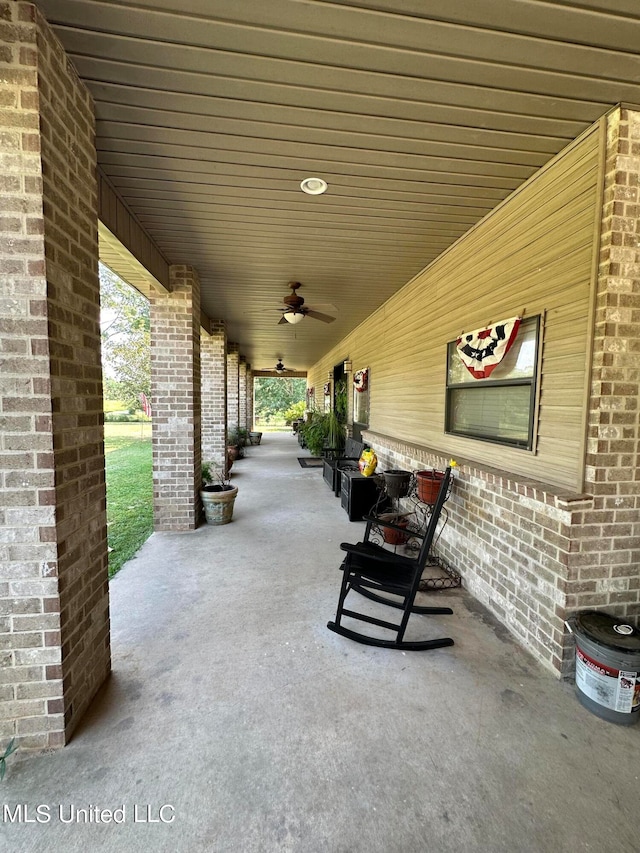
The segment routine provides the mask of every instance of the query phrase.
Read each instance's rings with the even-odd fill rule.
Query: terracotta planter
[[[397,516],[392,514],[389,514],[380,516],[380,522],[382,527],[382,531],[384,542],[395,546],[403,544],[408,540],[409,535],[405,532],[384,526],[385,521],[396,525],[403,528],[407,528],[408,522],[407,518]]]
[[[428,504],[432,504],[436,501],[444,475],[442,472],[431,470],[418,471],[416,475],[417,485],[417,495],[420,501]]]
[[[227,448],[227,458],[231,464],[239,458],[240,448],[236,445],[229,445]]]

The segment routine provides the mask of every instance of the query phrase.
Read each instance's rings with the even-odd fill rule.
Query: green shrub
[[[127,405],[124,401],[117,399],[109,399],[105,398],[103,404],[103,409],[105,413],[112,413],[123,412],[127,409]]]
[[[151,419],[147,417],[141,412],[134,413],[136,414],[114,413],[105,413],[104,417],[105,423],[140,423],[138,422],[148,423]]]
[[[289,425],[295,420],[301,419],[305,413],[305,401],[301,401],[290,405],[283,414],[286,424]]]
[[[323,451],[327,444],[328,432],[327,418],[326,414],[315,411],[309,414],[306,421],[300,425],[299,429],[302,433],[307,447],[313,456],[321,456]]]

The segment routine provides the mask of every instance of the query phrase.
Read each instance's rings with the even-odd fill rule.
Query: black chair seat
[[[393,553],[374,542],[365,541],[365,542],[353,544],[347,543],[341,543],[341,549],[346,551],[351,557],[354,566],[357,560],[381,563],[396,567],[396,571],[407,570],[413,576],[416,564],[416,560],[402,555]]]

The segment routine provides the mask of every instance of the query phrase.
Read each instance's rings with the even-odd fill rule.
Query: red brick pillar
[[[175,265],[170,268],[170,292],[151,294],[151,385],[154,416],[152,430],[154,494],[154,530],[193,530],[200,519],[201,447],[200,340],[200,286],[197,273],[192,267]]]
[[[239,425],[244,428],[248,428],[247,417],[247,368],[245,356],[240,356],[239,365]]]
[[[1,3],[0,74],[0,280],[3,298],[0,302],[0,409],[1,413],[0,498],[2,582],[0,588],[1,738],[17,737],[21,749],[56,747],[65,744],[110,669],[108,585],[99,312],[96,165],[93,104],[47,24],[33,5],[21,2]]]
[[[227,348],[227,420],[229,428],[240,426],[239,415],[239,348],[237,343],[228,343]]]
[[[204,461],[213,462],[221,468],[226,469],[227,400],[226,402],[227,385],[226,333],[224,322],[213,320],[210,324],[210,334],[204,332],[201,337],[202,422],[202,457]]]

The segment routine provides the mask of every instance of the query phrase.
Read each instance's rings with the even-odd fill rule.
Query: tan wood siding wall
[[[349,356],[355,370],[369,366],[371,394],[371,430],[555,485],[580,490],[583,478],[585,417],[593,263],[599,217],[601,140],[599,125],[595,125],[406,286],[313,367],[308,383],[320,389],[330,368]],[[545,316],[537,448],[535,453],[444,434],[447,343],[461,333],[524,312],[526,316],[541,314]]]

